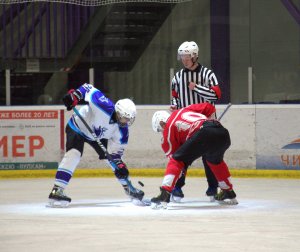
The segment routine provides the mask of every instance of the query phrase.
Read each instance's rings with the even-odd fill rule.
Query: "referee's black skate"
[[[51,207],[66,207],[70,204],[71,200],[71,198],[70,198],[64,193],[64,189],[61,187],[55,185],[51,191],[50,195],[49,196],[48,206]]]
[[[218,188],[216,187],[208,187],[207,192],[206,190],[206,195],[209,197],[211,202],[214,202],[215,200],[215,195],[219,194],[218,193]]]
[[[171,201],[177,203],[181,202],[181,201],[184,197],[184,195],[182,189],[178,187],[175,187],[172,191],[170,199]]]
[[[221,204],[225,204],[234,205],[238,204],[238,201],[236,199],[236,195],[234,191],[232,190],[221,190],[219,193],[214,196],[215,200],[219,202]]]
[[[160,188],[161,193],[157,197],[153,197],[151,200],[151,208],[154,209],[164,208],[165,210],[167,207],[167,205],[170,201],[170,196],[171,198],[170,192],[161,187]]]

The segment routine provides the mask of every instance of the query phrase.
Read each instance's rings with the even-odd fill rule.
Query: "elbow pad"
[[[212,86],[211,88],[215,93],[218,99],[222,98],[221,97],[221,88],[220,90],[219,86]]]

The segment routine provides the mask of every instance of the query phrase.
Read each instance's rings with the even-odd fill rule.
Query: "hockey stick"
[[[114,167],[115,169],[119,169],[115,163],[115,162],[111,155],[107,150],[106,148],[102,143],[95,133],[87,123],[76,108],[74,107],[73,106],[73,110],[75,113],[79,118],[85,126],[89,132],[93,137],[94,141],[96,141],[98,145],[102,150],[105,154],[107,158]],[[124,178],[125,181],[130,191],[136,192],[136,189],[128,179],[129,178]]]
[[[217,119],[219,122],[231,106],[233,104],[229,103],[228,104],[225,109]]]
[[[113,159],[111,155],[110,155],[105,147],[95,133],[87,123],[76,108],[74,107],[73,106],[73,110],[85,126],[89,132],[93,137],[94,141],[96,141],[99,146],[105,154],[108,160],[113,162]]]

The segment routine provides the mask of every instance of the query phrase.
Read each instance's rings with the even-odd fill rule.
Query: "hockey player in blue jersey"
[[[79,112],[82,117],[94,132],[104,146],[108,149],[110,154],[113,159],[113,163],[108,162],[118,180],[124,188],[125,192],[130,198],[134,199],[143,200],[144,192],[135,188],[134,191],[130,190],[130,185],[129,172],[126,165],[122,159],[123,152],[128,142],[129,132],[128,127],[134,122],[136,114],[136,108],[134,103],[129,99],[121,99],[114,104],[111,100],[104,96],[102,92],[89,84],[84,84],[76,90],[72,89],[63,97],[63,101],[68,111],[77,105],[79,101],[83,100],[88,104],[81,107]],[[49,206],[56,207],[67,207],[72,200],[65,194],[64,190],[70,181],[83,153],[84,143],[87,143],[92,146],[99,156],[99,159],[106,159],[106,155],[97,143],[94,138],[77,115],[74,113],[68,122],[66,129],[66,152],[57,170],[55,178],[54,186],[49,196]]]

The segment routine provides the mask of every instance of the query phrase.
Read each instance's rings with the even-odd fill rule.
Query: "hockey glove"
[[[124,179],[128,178],[129,172],[127,168],[125,163],[120,159],[116,160],[114,160],[114,164],[117,166],[114,171],[115,175],[118,179]]]
[[[68,111],[72,110],[73,106],[74,108],[82,98],[82,94],[77,90],[72,89],[67,92],[69,93],[65,95],[62,100],[63,100],[64,104],[66,107]]]

